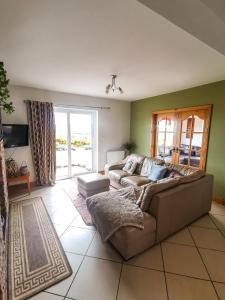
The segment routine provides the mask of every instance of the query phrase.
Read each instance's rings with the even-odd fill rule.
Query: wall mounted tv
[[[3,130],[4,147],[6,148],[10,148],[27,146],[29,145],[28,138],[28,125],[12,124],[3,124],[2,128]]]

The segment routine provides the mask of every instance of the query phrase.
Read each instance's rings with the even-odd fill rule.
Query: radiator
[[[123,160],[125,156],[125,151],[123,150],[118,150],[116,151],[108,151],[107,154],[107,164],[111,164],[116,162],[119,161]]]

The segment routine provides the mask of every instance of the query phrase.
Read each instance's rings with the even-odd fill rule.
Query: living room
[[[225,299],[225,168],[223,128],[225,128],[225,16],[225,4],[221,1],[200,0],[193,2],[139,0],[107,1],[100,0],[86,1],[29,1],[1,0],[0,23],[0,88],[1,128],[0,169],[1,188],[0,193],[0,299],[19,300],[25,299],[42,300],[78,299],[89,300],[128,300],[163,299],[176,300]]]

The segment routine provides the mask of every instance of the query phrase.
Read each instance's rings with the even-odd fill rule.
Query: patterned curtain
[[[30,137],[31,146],[35,172],[36,176],[37,184],[42,185],[52,185],[55,183],[56,169],[56,157],[55,134],[55,126],[54,111],[53,104],[51,103],[27,100],[26,103]]]

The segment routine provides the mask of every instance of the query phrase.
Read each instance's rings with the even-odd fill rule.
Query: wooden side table
[[[7,184],[18,182],[20,182],[25,181],[27,184],[28,193],[31,194],[31,190],[30,177],[30,173],[29,173],[25,175],[23,175],[12,177],[7,177]]]

